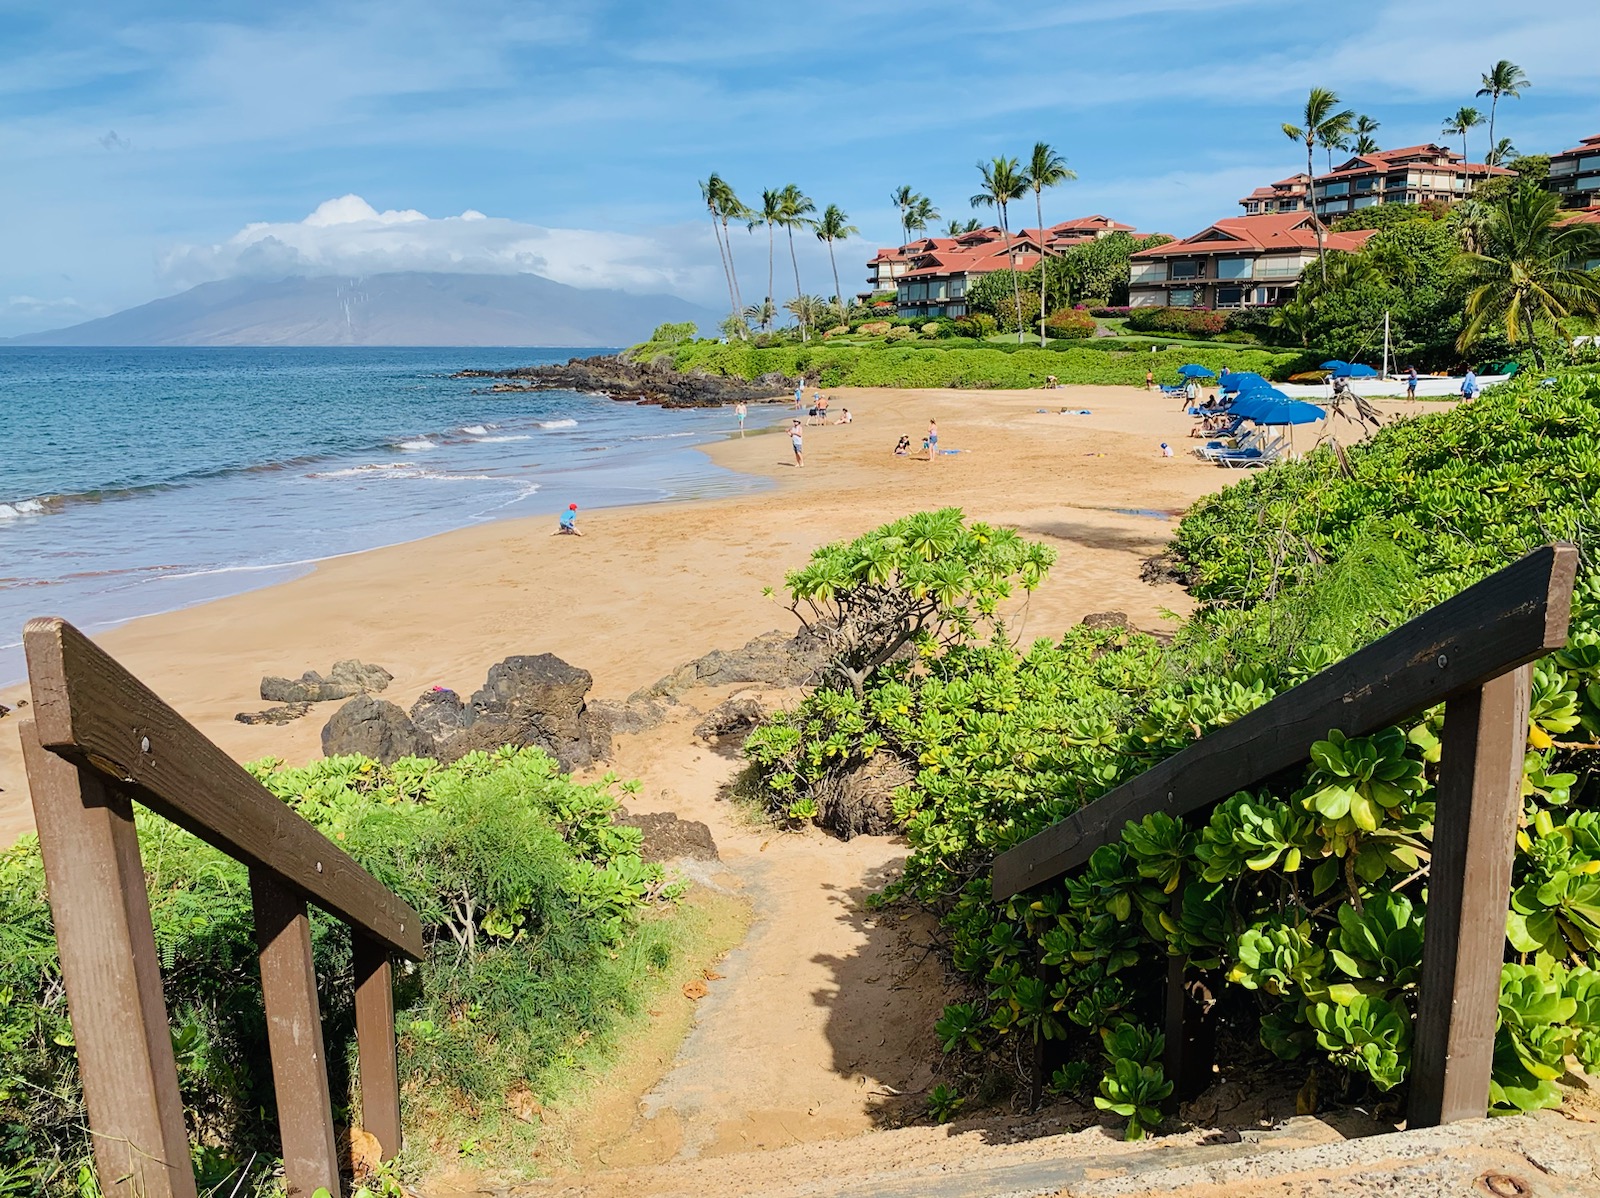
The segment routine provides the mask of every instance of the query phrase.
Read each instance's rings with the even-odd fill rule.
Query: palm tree
[[[1380,147],[1373,135],[1382,124],[1367,115],[1361,115],[1356,120],[1351,130],[1353,136],[1346,148],[1358,155],[1378,153]]]
[[[763,331],[767,331],[771,326],[776,315],[776,310],[769,296],[759,304],[753,304],[746,307],[743,312],[743,317],[747,324],[752,322]]]
[[[891,203],[895,204],[899,209],[902,234],[902,245],[909,241],[910,225],[907,218],[909,213],[920,197],[909,185],[901,185],[891,193]]]
[[[1348,151],[1354,123],[1354,115],[1348,111],[1340,115],[1344,118],[1331,120],[1318,136],[1318,144],[1327,151],[1329,173],[1333,171],[1332,153],[1335,149]]]
[[[996,157],[989,163],[978,163],[983,190],[971,197],[972,207],[993,206],[999,209],[1002,233],[1006,243],[1016,307],[1020,318],[1020,287],[1015,266],[1014,247],[1009,233],[1008,204],[1022,197],[1028,187],[1027,175],[1021,171],[1016,158]],[[1018,344],[1023,343],[1023,323],[1019,318],[1018,331]]]
[[[834,250],[834,243],[859,234],[859,229],[847,223],[848,217],[836,204],[829,204],[815,225],[816,237],[827,244],[835,283],[835,301],[843,311],[845,303],[840,286]]]
[[[786,228],[794,273],[797,298],[803,295],[794,244],[794,232],[796,228],[811,228],[814,224],[809,215],[815,211],[814,202],[800,191],[797,185],[791,183],[784,186],[779,195],[779,212],[778,223]],[[803,342],[808,339],[807,321],[801,317],[800,328]]]
[[[730,185],[714,173],[707,182],[708,203],[712,206],[714,217],[720,221],[723,241],[726,249],[726,261],[733,300],[733,314],[739,314],[743,308],[732,249],[729,229],[730,221],[737,219],[748,221],[752,215],[749,209],[740,201]]]
[[[918,195],[913,197],[913,201],[905,216],[906,231],[925,232],[930,222],[937,220],[940,214],[927,196]]]
[[[774,286],[774,263],[775,229],[781,222],[781,192],[766,188],[762,193],[762,207],[759,213],[752,215],[752,228],[759,224],[769,228],[769,271],[766,298],[769,305],[772,301]]]
[[[1510,138],[1501,138],[1493,146],[1486,157],[1487,165],[1501,166],[1507,161],[1518,157],[1519,155]]]
[[[723,227],[719,219],[721,202],[724,194],[731,194],[731,190],[717,173],[713,172],[706,181],[699,181],[700,192],[710,215],[729,294],[731,312],[737,312],[739,307],[730,266],[729,248],[724,245],[722,233]]]
[[[1443,136],[1461,136],[1463,144],[1463,164],[1469,186],[1471,178],[1468,162],[1468,134],[1471,129],[1484,124],[1484,119],[1480,111],[1473,107],[1463,106],[1454,114],[1445,119],[1441,131]]]
[[[802,329],[817,322],[819,317],[825,314],[828,307],[827,302],[820,297],[801,294],[785,303],[783,308],[795,316]]]
[[[1480,98],[1486,96],[1491,97],[1491,111],[1489,117],[1489,144],[1497,149],[1499,144],[1495,137],[1495,119],[1498,100],[1503,96],[1520,98],[1520,90],[1532,85],[1521,68],[1508,60],[1500,60],[1490,70],[1481,76],[1482,85],[1475,95]]]
[[[1600,272],[1584,269],[1584,264],[1600,255],[1600,226],[1584,223],[1564,223],[1558,197],[1527,180],[1520,180],[1492,206],[1487,220],[1483,247],[1478,253],[1464,252],[1459,259],[1473,286],[1466,300],[1466,323],[1456,345],[1464,353],[1489,327],[1503,328],[1512,345],[1530,340],[1539,328],[1557,327],[1564,317],[1600,315]],[[1542,364],[1536,340],[1533,347],[1536,364]]]
[[[982,227],[980,221],[975,218],[969,218],[965,223],[958,220],[951,220],[947,227],[947,235],[954,237],[976,231]]]
[[[1045,270],[1043,261],[1046,251],[1044,227],[1042,220],[1042,190],[1048,187],[1053,187],[1077,177],[1075,172],[1067,167],[1065,159],[1045,142],[1035,142],[1026,174],[1027,185],[1033,190],[1036,202],[1036,214],[1040,235],[1040,344],[1044,344],[1046,340],[1044,324],[1047,315]]]
[[[1355,116],[1351,110],[1336,110],[1340,102],[1337,94],[1328,89],[1317,87],[1310,90],[1300,125],[1285,123],[1281,126],[1283,132],[1290,140],[1305,143],[1309,198],[1318,248],[1319,265],[1325,280],[1324,235],[1321,220],[1315,209],[1314,148],[1330,129],[1346,129]]]

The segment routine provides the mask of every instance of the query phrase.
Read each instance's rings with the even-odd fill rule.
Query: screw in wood
[[[1448,665],[1448,657],[1442,653],[1437,660],[1437,664],[1440,669],[1445,669]]]

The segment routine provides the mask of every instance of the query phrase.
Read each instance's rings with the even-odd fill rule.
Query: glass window
[[[1577,169],[1581,172],[1600,170],[1600,155],[1590,155],[1578,160]]]
[[[1142,263],[1133,265],[1131,271],[1131,282],[1138,283],[1160,282],[1167,280],[1167,264],[1160,262],[1154,263]]]
[[[1348,182],[1341,181],[1341,182],[1323,185],[1319,190],[1321,195],[1328,197],[1344,196],[1348,193],[1349,187]]]
[[[1189,307],[1194,305],[1196,293],[1194,289],[1183,288],[1174,290],[1170,293],[1169,302],[1170,306],[1177,307]]]
[[[1549,168],[1549,175],[1556,176],[1575,173],[1577,166],[1576,160],[1569,159],[1562,161],[1553,161]]]
[[[1354,207],[1359,209],[1374,206],[1381,202],[1380,197],[1376,196],[1365,196],[1354,199]]]
[[[1226,306],[1239,306],[1243,304],[1244,289],[1237,287],[1224,287],[1217,290],[1217,303],[1219,307]]]
[[[1593,190],[1600,189],[1600,175],[1595,175],[1588,178],[1578,180],[1576,184],[1576,190]]]
[[[952,298],[960,298],[964,296],[966,280],[965,276],[956,276],[950,280],[950,284],[949,293]]]
[[[1193,261],[1180,261],[1171,263],[1169,276],[1173,279],[1191,279],[1198,278],[1200,273],[1199,264]]]
[[[1217,279],[1232,280],[1246,279],[1251,278],[1254,264],[1253,259],[1245,258],[1233,258],[1229,259],[1219,259],[1217,265]]]

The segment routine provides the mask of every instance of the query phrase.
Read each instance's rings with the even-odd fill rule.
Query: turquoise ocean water
[[[449,378],[460,368],[506,368],[597,352],[517,349],[132,349],[0,347],[0,684],[23,677],[19,631],[31,615],[63,615],[90,632],[114,623],[278,582],[304,572],[318,559],[401,542],[487,520],[559,511],[572,501],[585,508],[753,491],[761,482],[717,468],[698,447],[733,430],[732,410],[665,411],[571,392],[472,394],[487,382]]]

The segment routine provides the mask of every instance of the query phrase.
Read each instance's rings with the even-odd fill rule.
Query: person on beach
[[[794,407],[796,411],[801,410],[803,403],[804,380],[802,379],[796,386],[794,394]]]
[[[1419,378],[1418,373],[1414,365],[1407,368],[1406,385],[1407,400],[1415,400]]]
[[[926,442],[929,453],[929,462],[935,461],[938,455],[938,432],[936,420],[930,419]]]
[[[910,449],[910,439],[908,435],[901,435],[893,451],[895,456],[905,456],[909,455]]]
[[[792,449],[794,454],[796,467],[803,467],[803,427],[800,420],[794,419],[791,423],[790,434]]]
[[[572,535],[579,536],[583,535],[576,525],[578,507],[577,503],[572,503],[560,516],[558,527],[552,535]]]
[[[1461,384],[1460,393],[1464,400],[1471,400],[1476,397],[1480,390],[1475,372],[1469,367]]]
[[[1146,390],[1153,390],[1155,385],[1153,370],[1147,369],[1146,378]]]
[[[747,404],[742,401],[735,405],[735,412],[738,420],[741,437],[744,436],[747,413]]]
[[[1175,455],[1169,443],[1164,442],[1160,444],[1160,450],[1162,458],[1171,458]]]
[[[840,417],[836,422],[837,424],[846,425],[853,422],[853,416],[848,408],[844,408]]]
[[[819,396],[817,411],[818,423],[826,425],[827,421],[827,416],[829,404],[829,398],[825,395]]]

